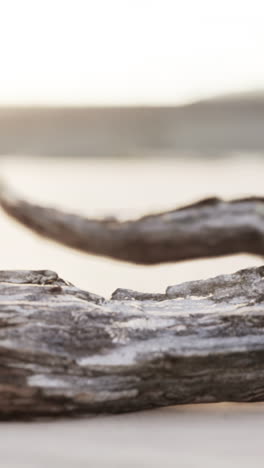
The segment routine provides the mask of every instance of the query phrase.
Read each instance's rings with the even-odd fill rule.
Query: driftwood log
[[[212,198],[172,211],[145,216],[137,220],[121,222],[112,217],[101,220],[91,219],[57,210],[36,205],[19,198],[3,185],[0,192],[0,203],[3,209],[11,216],[39,234],[66,245],[92,254],[104,256],[140,264],[154,264],[164,262],[169,262],[239,253],[247,253],[259,255],[264,255],[264,198],[251,198],[226,202],[216,198]]]
[[[196,281],[168,287],[164,294],[150,294],[118,289],[109,300],[79,289],[59,278],[56,273],[49,271],[0,271],[0,419],[12,418],[107,412],[123,412],[183,403],[231,401],[264,401],[264,266],[203,281]],[[0,193],[0,204],[7,213],[37,233],[86,252],[136,263],[149,264],[244,252],[264,255],[264,198],[253,198],[226,202],[213,198],[179,209],[124,222],[111,218],[102,220],[90,219],[35,205],[21,199],[2,186]]]
[[[175,404],[229,401],[255,401],[264,400],[264,267],[242,270],[232,275],[221,276],[208,280],[191,282],[169,287],[164,294],[149,294],[117,289],[109,301],[77,288],[59,278],[56,273],[49,271],[0,271],[0,415],[2,419],[24,417],[48,416],[106,412],[110,413],[132,411]]]

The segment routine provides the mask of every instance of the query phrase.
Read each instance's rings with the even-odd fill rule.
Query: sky
[[[264,88],[264,0],[77,0],[0,0],[0,105],[133,105],[178,104],[216,95]]]

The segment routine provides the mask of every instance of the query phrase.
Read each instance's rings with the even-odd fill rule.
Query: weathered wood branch
[[[264,266],[203,281],[197,281],[169,287],[163,295],[143,294],[127,290],[117,290],[109,301],[78,289],[61,279],[52,271],[0,271],[0,418],[9,418],[64,415],[105,412],[123,412],[176,404],[189,403],[231,401],[255,401],[264,400]]]
[[[208,199],[186,207],[167,212],[146,216],[137,220],[121,222],[112,218],[102,220],[86,218],[57,210],[36,205],[18,198],[3,187],[0,193],[0,204],[7,213],[34,231],[53,240],[66,245],[92,254],[105,256],[141,264],[151,264],[239,253],[247,253],[259,255],[264,255],[264,198],[243,199],[229,202],[225,202],[216,198]]]

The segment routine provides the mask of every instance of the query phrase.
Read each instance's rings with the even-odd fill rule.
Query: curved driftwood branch
[[[6,212],[29,228],[42,235],[71,247],[93,254],[141,264],[152,264],[164,262],[171,262],[204,257],[208,257],[239,253],[264,254],[264,199],[260,198],[244,199],[228,202],[215,198],[208,199],[189,206],[171,211],[143,217],[137,220],[121,222],[113,218],[108,218],[103,220],[91,219],[36,205],[20,199],[13,195],[9,190],[2,188],[0,195],[0,204]]]
[[[108,412],[124,412],[176,404],[189,403],[231,401],[256,401],[264,399],[264,266],[203,281],[197,281],[170,287],[161,295],[143,294],[127,290],[117,290],[110,301],[78,289],[61,279],[52,271],[0,271],[0,418],[10,418]]]

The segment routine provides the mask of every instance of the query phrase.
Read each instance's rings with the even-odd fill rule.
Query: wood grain
[[[148,294],[126,290],[116,290],[110,301],[79,289],[58,277],[56,273],[49,271],[0,271],[0,419],[86,414],[126,412],[178,404],[229,401],[262,401],[264,397],[264,267],[239,271],[232,275],[225,275],[207,280],[190,282],[168,287],[164,294]]]

